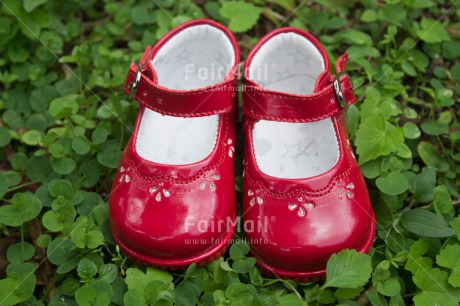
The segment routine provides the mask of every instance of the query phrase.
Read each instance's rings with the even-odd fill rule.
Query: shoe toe
[[[331,255],[345,249],[356,249],[362,252],[367,252],[372,243],[374,232],[374,216],[370,201],[363,185],[355,186],[356,184],[345,184],[335,188],[328,194],[317,198],[299,197],[286,200],[272,199],[264,200],[265,205],[249,206],[246,217],[246,221],[261,222],[262,226],[254,227],[255,231],[247,232],[253,254],[266,264],[280,269],[294,271],[310,271],[323,269]]]
[[[231,231],[234,224],[232,205],[222,205],[222,200],[232,204],[235,199],[223,199],[226,195],[231,198],[231,194],[225,195],[209,190],[201,190],[199,187],[193,190],[180,190],[166,182],[160,183],[148,183],[135,175],[131,175],[129,184],[123,180],[118,184],[114,184],[110,198],[110,205],[112,228],[117,240],[131,250],[155,258],[185,258],[202,253],[211,248],[217,243],[221,243],[224,237]],[[219,183],[215,183],[217,188]]]

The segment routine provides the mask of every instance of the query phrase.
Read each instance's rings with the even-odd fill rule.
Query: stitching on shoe
[[[213,115],[214,114],[230,112],[232,109],[232,103],[230,106],[220,109],[212,111],[196,113],[192,113],[168,112],[154,107],[147,102],[140,96],[136,95],[135,99],[145,107],[164,115],[168,115],[172,116],[176,115],[180,115],[183,117],[197,117]],[[196,95],[206,93],[222,92],[222,89],[228,87],[235,86],[234,83],[236,83],[236,76],[225,83],[221,85],[212,88],[199,91],[195,92],[183,92],[185,93],[168,92],[168,94],[173,95],[179,96],[190,95]]]
[[[259,119],[276,120],[284,122],[309,122],[316,121],[331,117],[335,115],[341,111],[341,109],[336,109],[320,116],[306,119],[293,119],[275,116],[261,115],[257,114],[257,112],[251,112],[254,110],[249,106],[244,107],[250,110],[248,115]],[[289,97],[290,99],[302,101],[310,101],[328,94],[327,91],[315,97]],[[267,96],[275,96],[283,98],[283,95],[271,93],[266,93],[258,91],[251,91],[252,94],[257,94]]]
[[[225,108],[212,111],[196,113],[189,114],[191,113],[170,112],[164,111],[160,109],[156,108],[152,106],[141,98],[137,97],[139,103],[143,106],[161,114],[166,115],[174,116],[181,115],[181,117],[199,117],[208,116],[216,114],[230,112],[232,108],[232,106],[227,107]]]
[[[339,180],[349,175],[351,171],[350,167],[345,171],[338,175],[332,178],[328,185],[322,188],[314,190],[309,190],[301,188],[297,188],[289,192],[283,193],[274,192],[269,189],[260,181],[252,179],[248,173],[248,167],[246,163],[245,168],[245,175],[250,182],[252,184],[256,185],[264,190],[264,192],[274,198],[281,199],[289,198],[300,194],[307,195],[313,198],[317,198],[322,197],[332,192],[333,189]]]
[[[313,94],[316,96],[312,97],[308,97],[308,96],[303,97],[289,96],[289,99],[300,100],[307,100],[307,101],[316,99],[320,97],[322,97],[329,94],[328,91],[326,91],[320,94]],[[259,91],[255,90],[256,91],[251,91],[252,94],[266,95],[273,96],[281,97],[283,99],[284,96],[285,98],[285,95],[274,93],[261,92],[259,89]]]
[[[250,113],[249,116],[259,119],[264,119],[276,121],[287,122],[298,122],[302,123],[307,122],[312,122],[317,121],[328,118],[334,116],[341,111],[340,108],[339,110],[335,110],[320,116],[307,119],[292,119],[274,116],[260,115],[254,113]]]
[[[232,78],[232,79],[220,85],[215,86],[211,88],[205,89],[200,90],[195,92],[172,92],[159,89],[159,91],[167,93],[169,95],[183,96],[186,95],[195,95],[212,92],[216,91],[220,92],[224,91],[221,89],[233,85],[230,83],[234,82],[235,77]]]
[[[225,125],[225,130],[222,139],[224,140],[220,149],[221,151],[221,155],[216,163],[211,165],[206,166],[201,169],[193,176],[187,179],[183,180],[174,178],[168,175],[163,172],[158,173],[153,176],[147,176],[139,172],[135,165],[133,160],[129,158],[124,157],[125,162],[130,165],[137,176],[145,182],[167,181],[172,184],[179,185],[183,185],[190,184],[194,182],[199,178],[203,176],[206,172],[217,169],[221,165],[225,159],[227,155],[225,148],[226,140],[228,136],[228,130],[229,128],[227,120],[230,120],[230,118],[225,118],[226,121],[221,123]]]

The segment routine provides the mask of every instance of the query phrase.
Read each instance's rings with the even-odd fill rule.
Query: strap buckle
[[[140,80],[141,80],[142,72],[142,67],[140,63],[138,62],[136,63],[137,69],[136,75],[134,81],[129,83],[126,87],[128,91],[128,94],[130,98],[133,98],[136,94]]]
[[[340,105],[341,105],[342,108],[347,109],[349,105],[348,105],[344,95],[340,80],[342,76],[346,76],[351,86],[353,91],[354,91],[354,88],[348,73],[344,72],[340,72],[335,76],[334,85],[335,92]]]

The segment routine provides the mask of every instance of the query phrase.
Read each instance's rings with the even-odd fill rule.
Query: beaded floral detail
[[[288,204],[288,209],[291,211],[296,211],[298,216],[301,217],[303,217],[307,215],[307,211],[314,208],[315,206],[313,203],[309,202],[305,202],[305,201],[304,197],[300,196],[297,199],[298,203],[292,203]]]
[[[207,185],[209,186],[209,190],[211,191],[215,191],[216,189],[216,185],[214,181],[221,179],[219,174],[215,174],[211,175],[208,173],[207,172],[204,176],[205,180],[199,184],[199,189],[204,190],[205,190]]]
[[[264,202],[261,196],[257,195],[260,193],[260,189],[257,189],[254,191],[250,189],[249,191],[248,189],[247,195],[251,198],[250,203],[251,206],[254,206],[256,203],[260,205],[264,203]]]
[[[233,145],[233,143],[232,139],[229,138],[227,141],[228,149],[228,155],[231,159],[234,156],[235,148]]]
[[[131,181],[131,177],[130,176],[127,172],[131,170],[131,167],[129,167],[126,169],[122,166],[120,169],[121,176],[120,174],[119,181],[120,183],[124,181],[124,182],[129,183]]]
[[[354,195],[353,191],[352,191],[355,187],[353,183],[350,183],[346,185],[345,184],[342,180],[338,184],[340,190],[338,194],[338,198],[341,199],[346,195],[346,197],[350,199],[354,197]]]
[[[165,188],[163,188],[164,184],[165,183],[161,182],[157,185],[159,186],[154,186],[149,188],[149,193],[153,195],[155,195],[155,199],[157,202],[161,202],[163,197],[163,196],[167,198],[171,196],[171,192]]]

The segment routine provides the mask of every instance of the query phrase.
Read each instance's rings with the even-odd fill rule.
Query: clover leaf
[[[5,205],[0,207],[0,222],[9,226],[19,226],[26,222],[31,220],[38,216],[42,209],[42,204],[40,200],[36,197],[30,193],[16,193],[13,197],[10,205]]]

